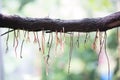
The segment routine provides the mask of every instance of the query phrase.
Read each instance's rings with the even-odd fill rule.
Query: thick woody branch
[[[115,12],[117,13],[114,13],[105,17],[97,18],[87,18],[79,20],[64,20],[58,19],[42,18],[25,18],[17,16],[8,16],[1,14],[0,15],[0,27],[3,28],[11,28],[15,30],[19,30],[32,31],[39,31],[43,30],[49,32],[54,32],[56,31],[61,32],[62,30],[62,33],[64,28],[64,32],[91,32],[99,30],[100,31],[105,31],[113,28],[118,27],[120,26],[120,12]]]

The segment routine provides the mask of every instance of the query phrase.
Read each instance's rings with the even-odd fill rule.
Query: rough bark
[[[94,18],[87,18],[79,20],[64,20],[58,19],[42,18],[25,18],[18,16],[7,16],[3,14],[0,14],[0,27],[3,28],[11,28],[17,30],[15,29],[19,30],[32,31],[39,31],[43,30],[49,32],[53,32],[57,31],[59,32],[63,31],[64,28],[64,32],[91,32],[99,30],[100,31],[105,31],[113,28],[118,27],[120,26],[120,12],[115,12],[117,13],[114,13],[110,15],[104,17]]]

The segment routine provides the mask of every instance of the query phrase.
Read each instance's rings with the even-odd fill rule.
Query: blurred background
[[[87,40],[86,38],[86,34],[80,33],[79,32],[80,36],[76,35],[79,33],[74,33],[73,42],[72,53],[70,67],[70,71],[68,75],[68,71],[69,60],[70,42],[70,35],[66,33],[65,37],[61,36],[65,34],[58,34],[59,38],[62,39],[66,38],[65,39],[64,43],[65,45],[61,47],[59,43],[56,50],[56,44],[55,39],[56,33],[53,33],[53,39],[52,46],[50,50],[50,56],[48,68],[48,70],[46,73],[46,65],[43,57],[47,55],[49,51],[49,49],[47,46],[47,42],[49,38],[49,34],[44,34],[45,36],[45,52],[44,56],[39,49],[38,43],[34,43],[34,33],[30,32],[29,35],[30,39],[28,40],[25,39],[25,43],[23,45],[22,56],[22,60],[20,57],[20,51],[22,42],[24,38],[23,33],[25,32],[21,31],[20,33],[21,37],[20,35],[18,38],[17,57],[15,55],[15,46],[13,48],[14,40],[14,34],[12,31],[9,35],[9,40],[7,34],[1,37],[0,36],[1,41],[0,42],[1,46],[0,51],[0,80],[108,80],[108,71],[110,74],[110,80],[120,80],[119,59],[120,54],[119,47],[119,29],[114,29],[107,31],[107,53],[109,58],[110,66],[110,73],[108,69],[108,64],[106,56],[104,50],[104,48],[102,52],[98,62],[98,52],[100,51],[95,51],[92,47],[96,33],[95,32],[87,33]],[[23,17],[43,18],[46,17],[58,19],[80,19],[88,17],[102,17],[118,11],[119,11],[120,5],[119,7],[120,1],[120,0],[0,0],[0,11],[2,14],[11,15],[19,15]],[[38,36],[40,40],[40,44],[42,44],[41,38],[41,32],[38,32]],[[0,33],[4,33],[9,29],[1,29]],[[79,46],[77,46],[76,42],[78,42],[78,37],[79,39]],[[8,44],[8,50],[6,54],[6,51],[7,46]],[[47,73],[48,71],[48,75],[46,75]],[[64,51],[61,50],[64,49]],[[14,44],[16,45],[17,43]]]

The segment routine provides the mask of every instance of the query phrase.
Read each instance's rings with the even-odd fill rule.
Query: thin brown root
[[[9,48],[8,47],[8,43],[9,37],[9,33],[7,34],[6,45],[6,53],[7,53]],[[10,31],[10,29],[7,30]]]
[[[104,40],[101,35],[103,33],[99,34],[99,37],[101,37],[100,40],[100,49],[98,55],[98,60],[99,62],[100,55],[105,42],[105,34],[104,36]]]
[[[62,34],[62,30],[60,33],[60,48],[62,51],[63,53],[63,45]]]
[[[61,34],[61,46],[62,50],[61,48],[63,54],[64,52],[64,47],[65,41],[65,37],[64,26],[63,28],[63,32],[62,30],[63,36],[63,38]]]
[[[20,58],[22,58],[22,52],[23,46],[25,39],[26,35],[26,31],[25,31],[23,40],[22,41],[20,53]]]
[[[15,45],[15,29],[14,31],[14,35],[13,44],[13,48]]]
[[[17,32],[16,36],[17,38],[20,37],[20,31],[18,29]]]
[[[42,31],[42,52],[44,55],[45,51],[45,40],[44,31]]]
[[[108,65],[108,80],[110,80],[110,63],[109,58],[107,52],[106,45],[107,33],[105,31],[105,45],[104,43],[105,47],[105,54],[107,59]]]
[[[43,56],[44,61],[45,65],[46,72],[46,76],[48,76],[48,65],[50,64],[48,64],[45,56]]]
[[[0,35],[1,36],[2,36],[13,31],[14,31],[14,29],[10,30],[10,28],[8,31]]]
[[[74,36],[72,32],[70,35],[70,48],[69,55],[69,59],[68,70],[68,74],[70,74],[70,66],[72,54],[73,48],[73,36]]]
[[[38,33],[36,31],[37,40],[39,48],[39,51],[41,51],[40,43],[38,35]]]
[[[49,32],[49,37],[47,42],[47,46],[49,49],[50,45],[50,34]]]
[[[86,33],[86,38],[85,36],[84,45],[86,49],[86,44],[88,40],[89,36],[89,33]]]
[[[27,33],[27,37],[26,41],[30,42],[29,31]]]
[[[55,42],[55,55],[57,53],[57,49],[59,42],[58,32],[56,30]]]
[[[78,48],[79,48],[80,44],[79,42],[80,34],[78,31],[78,35],[76,43]]]
[[[18,42],[18,38],[16,32],[14,30],[14,35],[16,43],[15,48],[15,54],[17,58],[17,52]]]
[[[34,43],[37,43],[38,42],[36,36],[35,32],[33,32],[34,36]]]
[[[98,37],[98,32],[100,31],[97,31],[95,37],[92,47],[95,51],[96,49],[96,44]]]
[[[48,52],[47,59],[47,63],[48,65],[48,61],[50,56],[50,51],[52,46],[53,38],[53,34],[51,32],[51,40]]]

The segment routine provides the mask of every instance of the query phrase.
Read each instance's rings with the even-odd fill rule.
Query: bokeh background
[[[78,44],[76,44],[78,37],[77,33],[74,33],[73,42],[72,54],[70,68],[70,72],[68,75],[68,68],[70,45],[70,35],[66,33],[65,39],[64,52],[62,52],[61,47],[62,46],[58,45],[57,50],[57,52],[55,52],[55,33],[52,33],[54,37],[52,46],[50,52],[48,75],[46,75],[46,65],[44,62],[43,56],[44,56],[48,55],[47,41],[49,37],[49,34],[45,34],[45,54],[43,55],[42,54],[38,49],[38,44],[34,42],[34,36],[32,32],[30,32],[30,42],[26,40],[23,46],[23,49],[22,54],[23,58],[21,59],[19,56],[21,43],[22,43],[24,32],[22,31],[21,30],[20,34],[18,46],[17,51],[17,58],[15,55],[15,47],[14,49],[13,44],[14,36],[12,31],[9,35],[8,46],[9,50],[6,54],[6,43],[7,35],[0,37],[1,39],[1,43],[0,64],[0,80],[107,80],[108,78],[108,63],[103,49],[102,55],[100,58],[101,61],[98,66],[98,55],[96,51],[92,49],[92,45],[94,41],[95,36],[95,32],[88,33],[88,37],[86,40],[86,34],[80,33],[79,42],[79,47],[75,46]],[[102,17],[118,11],[119,11],[119,8],[120,0],[0,0],[0,12],[7,15],[19,15],[23,17],[43,18],[46,17],[58,19],[80,19],[88,17]],[[118,41],[119,37],[117,31],[119,29],[113,29],[108,31],[107,32],[107,53],[109,57],[110,65],[110,80],[120,80],[119,60],[119,56]],[[8,30],[9,29],[1,29],[1,33],[2,33]],[[39,32],[39,37],[41,40],[41,32]],[[60,33],[59,36],[60,38]]]

